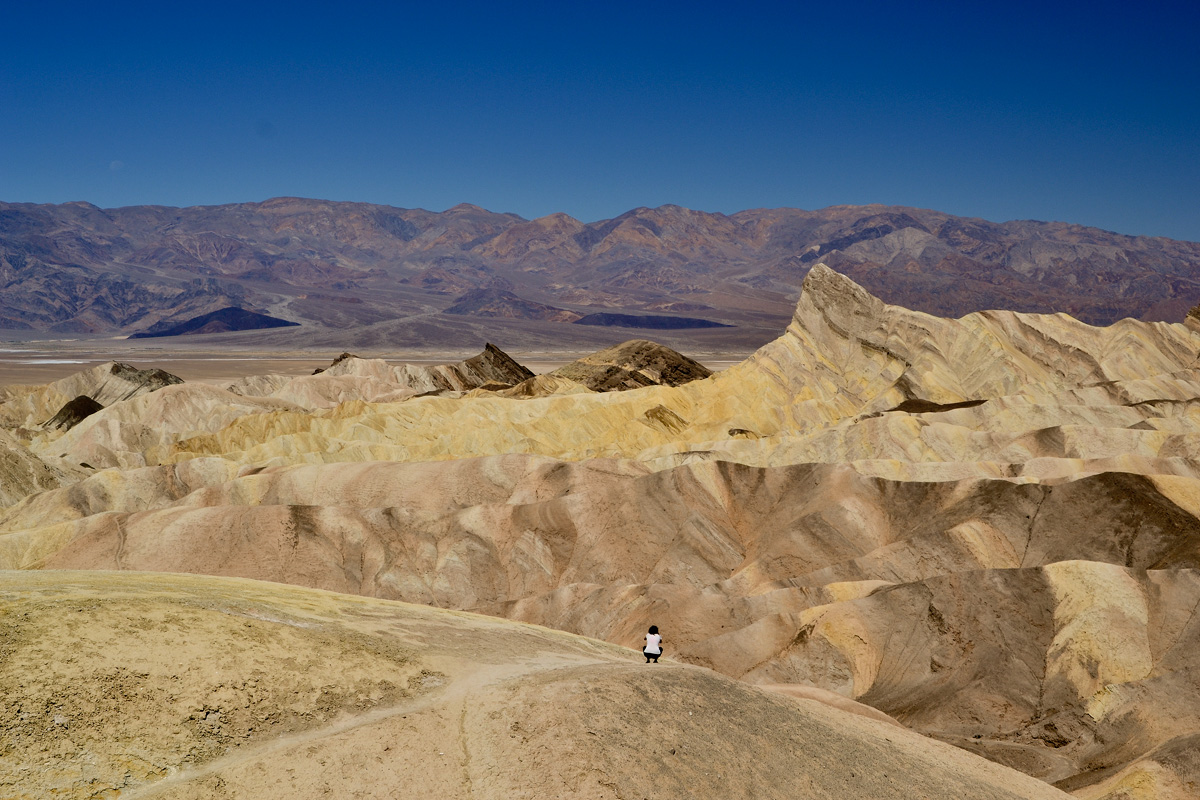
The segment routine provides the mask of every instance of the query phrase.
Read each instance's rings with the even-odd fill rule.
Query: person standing
[[[646,663],[652,662],[657,663],[658,659],[662,653],[662,636],[659,634],[657,626],[651,625],[646,636],[646,643],[643,652],[646,658]]]

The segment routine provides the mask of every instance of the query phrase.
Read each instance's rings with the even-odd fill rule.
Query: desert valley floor
[[[133,354],[95,364],[96,343],[13,347],[0,391],[0,796],[17,798],[400,797],[493,798],[986,798],[1179,799],[1200,797],[1200,382],[1200,321],[1086,325],[1066,315],[985,311],[950,320],[886,304],[820,263],[809,272],[791,322],[778,338],[734,365],[638,340],[576,360],[550,353],[512,355],[492,346],[454,363],[262,353],[234,366],[219,353]],[[650,623],[664,630],[667,658],[646,666],[637,650]]]

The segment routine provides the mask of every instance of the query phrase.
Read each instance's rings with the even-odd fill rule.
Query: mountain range
[[[659,338],[668,344],[761,346],[788,320],[804,275],[819,259],[888,302],[950,318],[991,307],[1027,312],[1064,312],[1090,324],[1109,324],[1122,317],[1177,321],[1200,300],[1200,243],[1130,236],[1064,223],[1021,221],[997,223],[927,210],[890,206],[837,206],[819,210],[757,209],[726,215],[671,206],[634,209],[612,219],[587,224],[560,212],[533,220],[463,204],[441,212],[358,203],[276,197],[264,202],[181,208],[146,206],[105,209],[81,202],[52,205],[0,203],[0,328],[36,335],[123,335],[164,329],[225,308],[239,308],[299,323],[300,328],[239,334],[256,342],[344,348],[377,345],[476,346],[490,338],[517,345],[615,344],[629,335],[566,324],[584,317],[629,328],[629,316],[680,317],[733,327],[672,330]]]

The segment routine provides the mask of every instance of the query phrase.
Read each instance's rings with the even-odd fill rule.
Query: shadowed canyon
[[[741,363],[716,373],[663,346],[637,339],[536,376],[493,344],[463,362],[426,368],[345,354],[313,376],[253,375],[222,385],[185,382],[150,365],[106,364],[45,385],[0,387],[0,734],[0,789],[6,797],[60,797],[365,796],[656,798],[662,797],[1194,798],[1200,791],[1200,323],[1121,320],[1096,328],[1067,315],[980,310],[952,320],[890,304],[820,261],[809,269],[786,331]],[[636,651],[650,623],[664,630],[667,659],[646,667]],[[565,219],[514,223],[477,246],[500,250],[520,225],[556,225],[586,236]],[[857,240],[882,249],[886,234]]]

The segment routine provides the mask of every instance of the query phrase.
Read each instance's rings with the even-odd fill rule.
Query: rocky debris
[[[689,423],[677,414],[664,406],[658,405],[646,411],[639,421],[650,426],[673,434],[678,433],[686,429]]]

